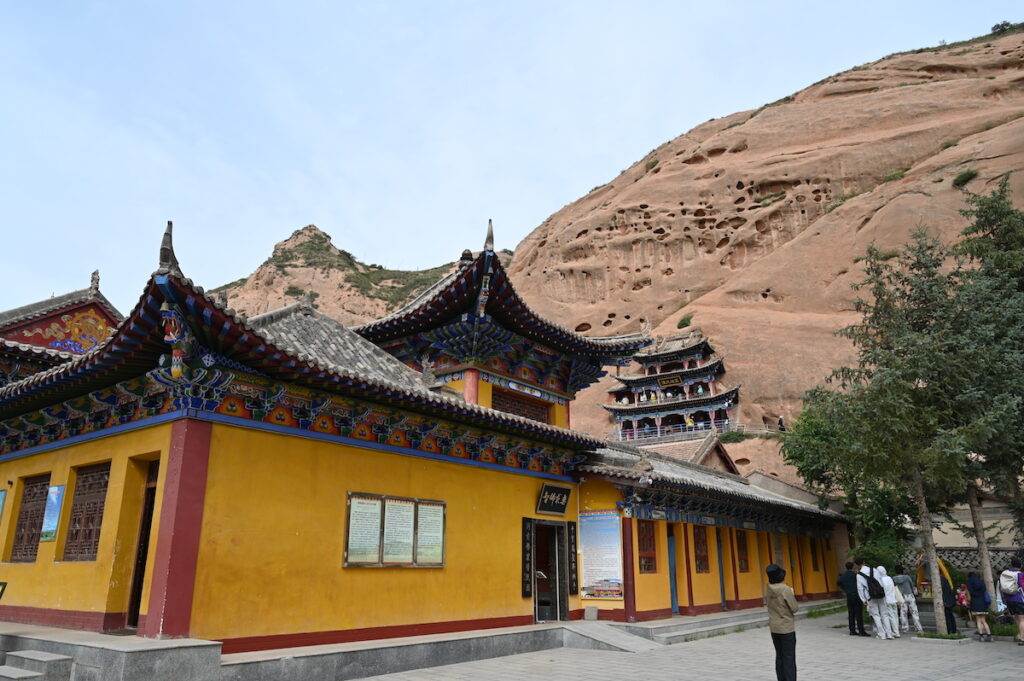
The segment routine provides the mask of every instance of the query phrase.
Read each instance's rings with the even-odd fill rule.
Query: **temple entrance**
[[[534,590],[535,621],[539,622],[569,620],[568,597],[568,584],[566,530],[565,523],[554,521],[534,520]]]
[[[151,535],[151,529],[156,497],[156,490],[159,468],[159,461],[153,461],[148,464],[147,479],[144,494],[139,536],[134,563],[134,568],[129,596],[129,600],[126,623],[128,627],[138,628],[141,601]]]

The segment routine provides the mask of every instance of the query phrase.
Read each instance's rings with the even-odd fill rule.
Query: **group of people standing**
[[[846,564],[846,571],[840,576],[838,584],[847,597],[849,635],[869,636],[865,629],[862,610],[867,606],[876,636],[881,639],[891,639],[900,638],[901,632],[908,632],[912,624],[918,633],[923,631],[916,603],[916,588],[913,581],[905,572],[902,566],[896,566],[895,576],[889,576],[884,566],[872,567],[865,564],[861,558]]]
[[[838,584],[847,597],[849,636],[869,636],[864,627],[863,611],[866,606],[872,621],[874,634],[880,639],[899,639],[902,632],[908,632],[911,625],[919,632],[923,631],[916,603],[917,589],[913,581],[899,564],[895,568],[896,576],[889,577],[884,566],[870,567],[860,558],[845,564],[846,570],[839,578]],[[993,599],[984,581],[975,573],[971,571],[961,593],[955,592],[947,579],[942,576],[941,595],[947,633],[957,633],[957,623],[953,609],[958,604],[965,606],[975,620],[979,641],[992,642],[992,636],[987,617]],[[1024,576],[1021,559],[1014,556],[1009,567],[1000,577],[999,587],[1008,611],[1014,617],[1018,630],[1017,645],[1024,645]],[[1018,586],[1015,590],[1001,585],[1005,583]]]

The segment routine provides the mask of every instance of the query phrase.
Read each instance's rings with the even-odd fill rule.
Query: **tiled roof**
[[[715,353],[699,327],[688,332],[667,338],[660,337],[652,344],[636,353],[636,360],[644,361],[668,355],[680,355],[693,354],[702,349],[708,355]]]
[[[0,328],[4,328],[46,315],[64,308],[90,302],[95,302],[105,309],[118,323],[125,318],[98,289],[89,288],[71,292],[9,310],[0,312]]]
[[[692,396],[688,399],[677,397],[660,400],[652,400],[628,404],[611,403],[600,405],[606,410],[617,413],[642,414],[658,412],[675,411],[696,407],[709,406],[720,402],[731,401],[735,402],[738,398],[740,385],[714,395],[706,394]]]
[[[64,351],[28,344],[21,343],[6,339],[0,338],[0,354],[15,354],[21,356],[27,356],[42,360],[46,360],[56,363],[60,363],[69,361],[78,355]]]
[[[744,479],[736,475],[668,458],[649,451],[643,452],[639,449],[619,443],[609,443],[588,457],[588,461],[577,467],[577,471],[627,480],[638,480],[649,474],[655,483],[662,482],[721,494],[742,500],[766,504],[806,514],[838,520],[842,519],[841,515],[832,511],[820,509],[815,505],[793,500],[754,486]],[[653,469],[648,471],[641,464],[645,454]]]
[[[382,318],[355,328],[355,332],[376,342],[392,339],[438,325],[463,313],[471,312],[486,279],[490,275],[489,290],[486,312],[523,335],[543,343],[567,347],[584,354],[599,354],[626,355],[650,343],[650,337],[643,332],[610,337],[590,337],[577,333],[543,318],[525,303],[515,290],[500,260],[494,252],[485,250],[462,261],[457,268],[401,308]]]
[[[634,374],[615,376],[615,379],[626,386],[641,385],[652,385],[658,382],[658,379],[676,377],[682,379],[705,376],[711,373],[714,377],[725,373],[723,357],[696,368],[680,369],[658,374]],[[617,392],[623,390],[623,386],[613,386],[606,392]]]
[[[298,303],[248,319],[249,326],[261,332],[264,338],[291,355],[303,354],[315,358],[319,364],[340,368],[351,374],[379,381],[384,381],[415,388],[429,388],[424,379],[424,375],[410,368],[402,362],[352,331],[339,322],[321,313],[305,303]]]

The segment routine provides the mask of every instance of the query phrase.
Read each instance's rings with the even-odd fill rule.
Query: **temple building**
[[[667,339],[659,338],[656,343],[637,352],[633,358],[640,368],[635,373],[615,376],[619,384],[609,389],[610,402],[602,406],[609,412],[615,423],[615,437],[619,440],[665,441],[704,438],[710,431],[723,432],[730,429],[735,406],[739,398],[739,386],[723,390],[718,385],[718,377],[726,372],[722,358],[713,359],[715,352],[699,328]]]
[[[606,339],[585,338],[539,317],[515,294],[489,238],[484,248],[406,307],[376,322],[351,330],[303,302],[247,319],[183,276],[167,227],[156,272],[145,283],[136,307],[85,354],[2,341],[3,357],[20,357],[25,368],[0,387],[0,504],[0,619],[98,631],[127,630],[143,637],[189,637],[218,641],[225,653],[578,619],[592,605],[602,618],[632,621],[759,604],[765,560],[784,561],[800,598],[822,597],[831,590],[846,531],[839,516],[755,487],[729,471],[665,457],[568,429],[574,393],[651,341],[642,334]]]
[[[442,382],[461,392],[468,402],[567,428],[571,425],[570,403],[578,392],[605,374],[604,366],[628,364],[632,355],[652,341],[643,333],[614,337],[590,338],[571,331],[540,317],[518,296],[493,246],[493,232],[490,223],[484,249],[476,255],[465,250],[455,270],[391,315],[353,330],[417,370],[432,372]]]

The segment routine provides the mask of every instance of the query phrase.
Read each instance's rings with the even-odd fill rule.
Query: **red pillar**
[[[207,477],[212,427],[210,423],[186,418],[172,423],[171,440],[165,461],[161,462],[161,474],[164,478],[156,551],[152,570],[150,597],[144,623],[140,627],[139,634],[147,637],[162,638],[185,637],[189,635]]]
[[[464,395],[467,402],[471,404],[479,404],[479,371],[476,369],[466,369],[464,372]]]
[[[625,618],[626,622],[637,622],[636,611],[634,565],[633,532],[632,518],[622,517],[622,527],[623,576],[623,590]]]

